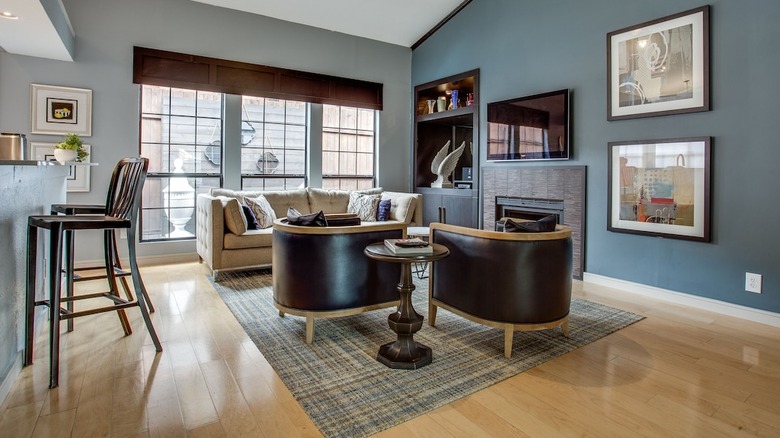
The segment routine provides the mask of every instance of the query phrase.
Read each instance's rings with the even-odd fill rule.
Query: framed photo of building
[[[710,110],[709,91],[709,5],[611,32],[607,34],[608,106],[608,120],[613,120],[703,111]]]
[[[609,142],[608,193],[608,214],[607,229],[611,231],[710,242],[710,163],[711,137],[696,137],[692,138],[614,142]]]
[[[31,84],[31,134],[44,134],[63,135],[67,133],[74,133],[84,136],[91,136],[92,90],[88,89],[74,88],[36,84]]]
[[[67,192],[90,192],[90,170],[91,146],[87,144],[82,144],[83,148],[90,154],[84,160],[81,164],[68,164],[69,173],[66,179],[67,185]],[[31,156],[33,160],[42,161],[56,161],[54,154],[55,143],[38,143],[34,142],[30,144]]]

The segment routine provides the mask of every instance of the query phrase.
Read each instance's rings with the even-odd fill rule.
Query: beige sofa
[[[341,190],[328,190],[313,188],[279,191],[235,191],[227,189],[212,189],[210,193],[198,195],[196,205],[197,252],[201,261],[208,265],[216,281],[221,270],[235,270],[270,266],[272,262],[272,227],[256,230],[248,230],[239,234],[232,231],[228,225],[237,222],[236,216],[245,198],[254,198],[262,194],[271,206],[277,218],[285,218],[289,207],[293,207],[303,214],[315,213],[321,210],[325,213],[346,213],[350,200],[350,192]],[[381,194],[381,199],[391,199],[391,208],[388,222],[374,222],[362,221],[361,226],[370,227],[395,222],[403,223],[409,226],[422,226],[422,196],[418,194],[384,191],[380,188],[358,192],[365,194]]]

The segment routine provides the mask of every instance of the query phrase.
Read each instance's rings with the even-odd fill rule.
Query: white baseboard
[[[18,377],[22,369],[23,353],[16,353],[17,359],[13,361],[13,364],[7,375],[0,384],[0,405],[4,404],[6,399],[10,392]]]
[[[582,281],[612,288],[632,294],[640,295],[687,306],[769,325],[780,328],[780,314],[703,297],[673,291],[623,280],[585,272]]]

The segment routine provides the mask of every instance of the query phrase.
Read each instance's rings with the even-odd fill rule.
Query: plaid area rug
[[[426,318],[426,322],[414,339],[433,349],[433,363],[418,370],[392,370],[375,360],[379,345],[395,340],[395,334],[388,328],[387,317],[394,309],[388,308],[348,317],[315,320],[315,335],[312,345],[305,344],[305,318],[288,315],[280,318],[273,304],[271,271],[226,273],[214,287],[253,341],[322,433],[329,437],[351,437],[368,436],[406,421],[585,345],[642,319],[639,315],[580,299],[573,299],[570,316],[570,338],[564,337],[559,329],[515,333],[512,358],[506,360],[503,355],[503,331],[473,323],[442,309],[438,310],[436,328],[427,325],[427,280],[415,279],[417,289],[413,294],[415,310]]]

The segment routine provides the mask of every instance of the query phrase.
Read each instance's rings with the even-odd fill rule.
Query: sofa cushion
[[[256,197],[245,197],[244,200],[254,214],[257,219],[258,223],[260,229],[270,228],[277,217],[271,205],[263,195],[260,195]]]
[[[395,192],[383,192],[381,196],[383,200],[388,199],[391,201],[390,220],[394,220],[408,224],[413,220],[416,206],[416,199],[412,194],[408,194]]]
[[[267,191],[261,192],[262,194],[272,206],[277,218],[284,217],[291,206],[303,214],[308,214],[312,212],[309,206],[308,195],[306,189],[297,189],[293,190],[273,191]]]
[[[238,199],[240,203],[245,203],[245,197],[255,198],[263,194],[273,208],[277,217],[284,217],[289,207],[295,208],[303,214],[307,214],[311,212],[308,203],[308,197],[306,189],[301,189],[274,191],[237,191],[229,189],[219,188],[211,188],[211,195],[216,196],[233,197]]]
[[[236,198],[221,198],[224,214],[225,225],[231,232],[237,235],[243,235],[247,230],[247,222],[242,210],[241,205]]]
[[[378,187],[374,188],[358,190],[355,190],[355,192],[363,194],[382,194],[383,192],[383,188],[381,187]]]
[[[347,207],[347,213],[356,213],[362,221],[369,222],[376,222],[377,208],[380,201],[381,195],[377,194],[367,195],[369,194],[362,194],[355,192],[351,192],[349,196],[349,203]]]
[[[350,201],[350,192],[343,190],[330,190],[307,187],[309,207],[311,212],[323,211],[325,214],[332,213],[342,213],[347,212],[347,208]]]
[[[224,237],[224,249],[247,249],[265,247],[271,247],[272,243],[272,232],[273,228],[265,228],[267,229],[250,230],[242,235],[236,235],[232,233],[226,233]]]
[[[210,192],[212,196],[219,197],[228,197],[237,198],[243,205],[245,196],[255,197],[262,193],[261,191],[238,191],[230,189],[220,188],[212,188]]]

